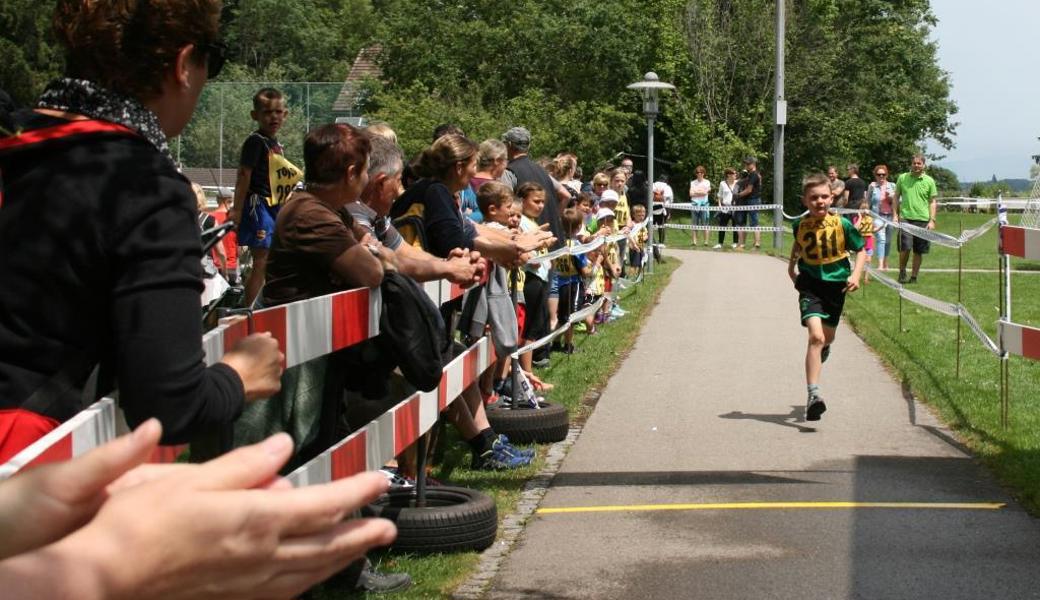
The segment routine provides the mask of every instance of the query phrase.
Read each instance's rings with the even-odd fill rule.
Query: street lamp
[[[647,175],[649,187],[648,208],[650,213],[647,225],[650,252],[649,261],[650,268],[648,272],[653,273],[654,256],[652,250],[654,246],[654,228],[652,211],[653,201],[652,197],[654,178],[654,124],[659,113],[659,94],[661,90],[675,90],[675,85],[660,81],[658,75],[652,71],[645,74],[643,80],[626,86],[629,89],[640,91],[643,97],[643,109],[647,122],[648,142],[647,163]]]

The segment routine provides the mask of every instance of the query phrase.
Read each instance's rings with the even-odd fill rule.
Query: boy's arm
[[[236,229],[241,223],[241,218],[248,193],[251,178],[252,168],[241,166],[238,169],[232,205],[229,211],[229,219],[234,221]]]
[[[862,248],[856,252],[855,264],[852,273],[848,279],[847,284],[844,289],[845,293],[856,291],[860,286],[860,281],[866,258],[866,252],[864,248]]]
[[[789,258],[788,267],[788,274],[791,280],[795,281],[797,277],[796,267],[800,251],[800,246],[796,243],[792,245],[792,246]]]

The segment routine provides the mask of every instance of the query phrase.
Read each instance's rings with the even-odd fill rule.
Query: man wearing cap
[[[528,182],[538,183],[545,191],[545,205],[537,223],[547,224],[556,239],[553,249],[561,247],[566,237],[563,233],[560,215],[559,199],[556,194],[554,185],[546,170],[529,158],[528,153],[531,141],[531,133],[525,127],[512,127],[502,137],[502,141],[507,145],[508,167],[501,180],[515,191],[519,185]]]
[[[748,206],[761,205],[761,199],[762,179],[757,170],[757,158],[749,156],[744,159],[744,165],[747,172],[747,176],[740,188],[737,204]],[[757,211],[740,211],[735,215],[739,226],[744,226],[749,223],[751,227],[759,227],[759,215]],[[755,230],[754,235],[755,242],[754,247],[757,251],[761,246],[761,232]],[[739,236],[739,248],[745,247],[746,232],[740,231]]]

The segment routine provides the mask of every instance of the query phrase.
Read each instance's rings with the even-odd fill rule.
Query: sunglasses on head
[[[222,70],[227,58],[228,48],[226,44],[219,42],[213,43],[198,44],[198,49],[206,55],[207,65],[207,77],[211,80],[216,78]]]

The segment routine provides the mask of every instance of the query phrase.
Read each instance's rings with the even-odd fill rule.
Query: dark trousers
[[[735,225],[734,215],[732,213],[724,212],[718,212],[718,225],[721,227],[731,226]],[[718,231],[718,244],[722,245],[724,242],[726,231]],[[735,245],[738,241],[738,232],[734,231],[732,233],[732,240]]]

